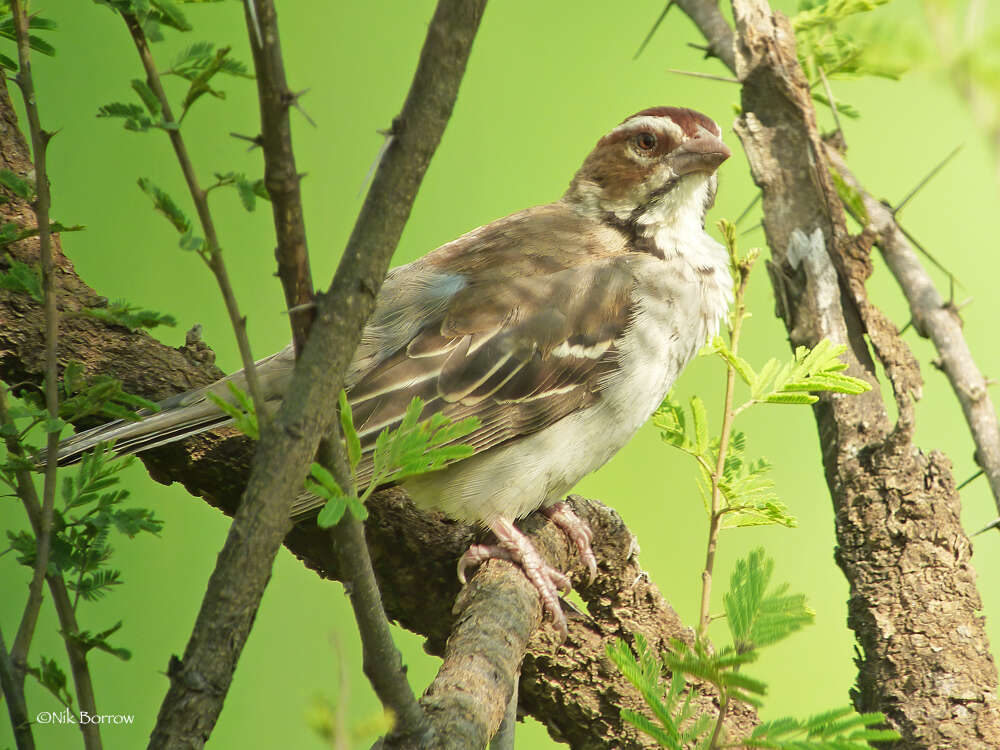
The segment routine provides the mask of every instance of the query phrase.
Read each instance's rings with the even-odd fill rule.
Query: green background
[[[702,40],[685,16],[675,9],[639,60],[632,56],[664,4],[659,0],[624,3],[497,1],[487,9],[451,122],[421,189],[394,261],[404,263],[475,227],[527,206],[556,200],[597,138],[635,110],[662,104],[691,106],[718,120],[736,155],[721,169],[719,200],[709,220],[738,217],[755,193],[731,126],[739,89],[730,84],[669,74],[668,67],[726,73],[685,44]],[[55,219],[87,225],[87,231],[65,236],[64,247],[82,277],[103,295],[176,315],[179,325],[156,334],[173,346],[198,322],[226,371],[238,368],[236,349],[214,281],[195,255],[179,251],[175,231],[154,212],[134,181],[146,175],[179,199],[187,197],[163,133],[135,134],[93,116],[101,103],[132,99],[128,81],[141,73],[123,23],[105,8],[75,0],[50,0],[39,8],[62,27],[48,38],[59,48],[56,59],[35,58],[42,124],[59,132],[49,150]],[[278,4],[288,78],[316,126],[293,112],[295,150],[301,172],[314,278],[323,286],[330,280],[359,208],[365,175],[407,91],[434,3],[430,0],[381,3],[340,1]],[[835,84],[838,96],[862,110],[861,120],[845,122],[851,164],[873,193],[897,200],[955,145],[966,144],[959,156],[907,209],[904,222],[964,283],[955,294],[977,300],[963,311],[966,334],[984,373],[1000,373],[995,324],[1000,305],[992,287],[1000,269],[993,223],[999,200],[984,139],[943,77],[928,69],[914,71],[898,83],[876,80]],[[723,536],[717,569],[725,580],[734,559],[760,543],[777,559],[777,578],[808,594],[817,623],[766,653],[750,672],[771,684],[764,716],[803,715],[846,703],[854,676],[852,635],[846,626],[847,585],[833,560],[834,530],[812,416],[807,408],[759,407],[742,419],[751,455],[771,458],[778,492],[801,522],[799,528],[730,531]],[[180,489],[151,483],[137,464],[127,476],[136,503],[153,508],[167,523],[161,536],[116,542],[116,559],[126,583],[97,605],[81,604],[81,626],[96,631],[124,619],[116,642],[135,651],[129,663],[98,653],[92,659],[100,712],[135,715],[135,727],[104,729],[106,747],[139,747],[147,738],[168,683],[163,675],[170,655],[182,652],[227,526],[225,517]],[[322,582],[282,550],[210,747],[323,747],[305,717],[317,695],[336,700],[339,669],[349,675],[349,716],[360,723],[378,715],[378,705],[362,675],[354,622],[340,585]],[[649,425],[615,459],[576,488],[615,507],[639,537],[642,564],[687,623],[695,619],[706,525],[690,461],[663,445]],[[258,358],[286,345],[289,333],[274,268],[269,206],[247,215],[232,192],[212,195],[224,250]],[[263,173],[259,154],[228,134],[259,131],[253,82],[225,79],[226,102],[205,98],[183,124],[202,184],[215,172]],[[945,378],[929,365],[934,350],[911,330],[905,334],[924,366],[927,383],[918,409],[917,445],[949,454],[959,481],[974,472],[973,445]],[[239,3],[186,7],[197,30],[153,47],[162,68],[181,47],[203,38],[233,47],[235,56],[250,63]],[[761,263],[752,280],[744,353],[755,364],[789,353],[783,329],[773,316],[769,285]],[[1000,642],[1000,537],[978,537],[974,559],[993,643]],[[28,572],[8,556],[0,558],[0,627],[10,636],[24,601]],[[719,362],[703,358],[690,366],[676,388],[682,401],[697,391],[717,419],[723,375]],[[419,637],[397,630],[414,689],[422,692],[439,664],[421,651]],[[903,298],[878,259],[870,293],[900,327],[909,319]],[[963,490],[965,527],[976,530],[997,515],[982,479]],[[35,738],[43,748],[80,747],[78,732],[66,726],[37,726]],[[66,659],[46,608],[32,654]],[[900,0],[876,13],[888,24],[921,24],[917,0]],[[518,748],[555,747],[542,727],[530,719],[519,731]],[[0,528],[25,526],[15,502],[0,503]],[[28,712],[59,709],[52,698],[32,687]],[[0,721],[0,748],[12,743],[7,718]],[[743,236],[744,244],[764,242],[758,229]],[[759,222],[758,210],[742,226]]]

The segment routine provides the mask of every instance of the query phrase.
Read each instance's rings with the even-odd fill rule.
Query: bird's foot
[[[561,608],[558,591],[569,592],[571,588],[570,579],[564,574],[546,563],[526,536],[508,520],[500,518],[490,524],[490,528],[499,540],[499,545],[472,545],[460,559],[458,565],[459,580],[464,584],[469,569],[493,558],[504,559],[519,565],[528,579],[538,590],[544,612],[549,614],[557,631],[564,639],[568,632],[567,620]]]
[[[566,501],[561,501],[543,509],[542,512],[554,523],[562,529],[567,536],[575,545],[582,561],[587,568],[589,574],[588,585],[593,584],[598,571],[597,560],[591,546],[593,535],[589,526],[572,509]]]

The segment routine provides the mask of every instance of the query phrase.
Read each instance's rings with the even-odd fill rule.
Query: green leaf
[[[89,631],[80,631],[69,636],[82,648],[85,653],[91,650],[96,649],[111,654],[124,661],[131,659],[131,653],[128,649],[111,647],[107,639],[121,628],[123,623],[120,621],[110,628],[97,634],[91,635]]]
[[[323,507],[319,512],[317,516],[317,525],[321,528],[329,528],[339,523],[347,507],[346,497],[342,497],[338,498],[331,498]]]
[[[697,396],[693,396],[690,401],[694,432],[696,449],[699,455],[703,456],[707,455],[709,443],[707,419],[706,409],[702,400]]]
[[[173,225],[176,230],[186,236],[191,231],[191,223],[184,213],[169,195],[146,178],[139,178],[138,183],[139,187],[153,200],[154,208],[159,212]]]
[[[132,103],[112,102],[100,107],[97,114],[97,118],[123,118],[125,129],[137,132],[145,132],[157,124],[147,115],[142,106]]]
[[[712,344],[713,350],[721,356],[727,363],[740,377],[746,384],[752,387],[758,377],[752,366],[743,358],[729,350],[724,341],[720,336],[716,336],[713,340]]]
[[[787,717],[761,722],[742,742],[741,746],[749,748],[765,748],[779,750],[871,750],[870,742],[899,740],[901,736],[893,730],[870,728],[885,721],[884,715],[877,713],[855,714],[853,708],[845,707],[821,713],[804,720]]]
[[[111,325],[117,325],[135,331],[154,328],[161,325],[172,327],[176,325],[176,319],[170,315],[142,309],[135,307],[123,300],[119,300],[109,304],[105,307],[81,309],[78,314],[105,322]]]
[[[0,272],[0,288],[20,294],[26,294],[40,304],[43,300],[43,294],[40,273],[36,268],[13,258],[8,255],[7,260],[9,270],[5,272]]]
[[[258,420],[253,402],[247,393],[231,380],[224,381],[232,400],[227,400],[216,393],[210,391],[206,392],[206,397],[234,421],[234,426],[253,440],[259,440],[260,433]]]
[[[873,10],[879,6],[887,4],[890,0],[829,0],[816,6],[798,13],[791,20],[793,28],[796,34],[819,27],[827,27],[835,25],[849,16]]]
[[[806,606],[804,595],[786,595],[787,585],[781,586],[769,593],[765,593],[773,573],[774,561],[766,556],[762,547],[749,552],[747,557],[737,561],[731,576],[729,590],[724,596],[724,605],[731,634],[736,652],[743,654],[772,644],[787,637],[813,621],[814,613]]]
[[[8,169],[0,169],[0,184],[22,199],[29,201],[33,200],[35,195],[35,186],[30,181]]]
[[[460,439],[478,429],[480,423],[477,418],[471,417],[455,423],[438,413],[421,422],[420,418],[424,407],[422,399],[414,398],[410,403],[397,430],[383,430],[376,439],[372,457],[373,472],[368,494],[375,486],[440,469],[458,460],[466,458],[474,453],[474,448],[459,443]]]
[[[145,81],[138,79],[132,79],[131,84],[132,88],[139,96],[151,116],[155,118],[159,118],[161,114],[161,102]]]
[[[339,396],[339,411],[342,431],[344,436],[351,472],[354,473],[360,461],[362,452],[360,439],[354,426],[351,408],[345,391],[341,389]]]
[[[67,688],[67,678],[55,660],[42,656],[38,667],[27,666],[26,670],[37,682],[57,699],[63,706],[72,707],[73,699]]]

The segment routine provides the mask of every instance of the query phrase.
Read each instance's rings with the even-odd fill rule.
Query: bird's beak
[[[718,137],[703,128],[698,136],[680,145],[671,155],[672,168],[678,176],[694,173],[712,174],[727,159],[731,156],[731,151]]]

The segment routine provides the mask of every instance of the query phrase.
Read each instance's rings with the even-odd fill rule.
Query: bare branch
[[[261,136],[265,165],[265,184],[271,201],[277,240],[276,259],[290,319],[296,352],[302,352],[315,309],[307,305],[313,301],[313,284],[311,276],[301,200],[300,181],[292,148],[289,112],[296,98],[287,85],[279,39],[275,9],[272,0],[245,0],[246,17],[255,67],[261,116]]]
[[[250,394],[259,414],[264,414],[262,394],[246,330],[246,319],[240,311],[222,255],[222,250],[208,203],[206,191],[201,188],[179,127],[171,127],[167,132],[199,218],[207,245],[206,252],[202,255],[215,277],[224,301],[236,339]],[[168,98],[164,90],[141,21],[128,12],[122,14],[146,73],[148,86],[158,100],[163,118],[170,123],[176,123]]]
[[[46,160],[49,135],[42,130],[31,68],[28,13],[22,0],[13,0],[11,6],[18,52],[18,71],[16,80],[23,96],[35,168],[36,190],[32,207],[37,220],[45,323],[45,367],[44,394],[49,420],[54,423],[59,418],[59,375],[58,358],[59,316],[50,230],[50,194]],[[28,597],[12,651],[14,664],[23,668],[34,632],[42,601],[42,589],[50,560],[55,496],[57,484],[57,466],[53,465],[45,469],[42,501],[36,531],[36,557]],[[58,448],[60,430],[49,428],[47,432],[47,450],[51,452]]]
[[[409,95],[393,127],[394,141],[380,166],[329,291],[320,297],[314,328],[296,366],[288,391],[274,418],[264,425],[248,484],[210,582],[182,662],[175,659],[170,670],[171,683],[151,739],[151,747],[204,743],[215,723],[268,580],[275,555],[290,527],[290,508],[321,440],[334,424],[336,396],[343,386],[343,376],[360,338],[362,327],[372,308],[421,181],[450,116],[486,0],[441,0],[432,20]]]
[[[0,632],[0,687],[8,705],[8,711],[15,740],[18,750],[34,750],[35,745],[25,701],[23,686],[24,685],[23,670],[18,670],[13,663],[6,647],[2,632]]]
[[[675,0],[675,4],[683,10],[697,26],[709,44],[710,55],[717,57],[730,71],[735,71],[735,59],[733,45],[733,33],[727,22],[720,12],[717,0]]]
[[[947,745],[986,747],[1000,744],[1000,714],[996,700],[997,675],[979,612],[981,602],[969,569],[970,546],[959,521],[959,501],[947,461],[937,454],[921,454],[912,444],[914,398],[922,385],[916,361],[889,321],[867,298],[865,282],[871,272],[870,233],[853,238],[847,232],[843,210],[827,168],[808,83],[796,59],[793,33],[787,18],[773,13],[764,0],[732,0],[738,29],[737,76],[743,81],[742,115],[736,126],[756,181],[763,190],[764,225],[779,283],[778,296],[790,300],[783,313],[792,344],[814,345],[821,337],[847,344],[848,373],[874,381],[874,368],[867,340],[883,364],[893,389],[899,418],[894,427],[877,388],[860,396],[822,398],[815,408],[827,478],[837,516],[837,559],[852,587],[848,619],[862,647],[855,704],[860,711],[883,711],[908,748],[935,748]],[[789,246],[804,243],[809,248],[800,265],[789,262]],[[958,694],[976,697],[963,702],[963,720],[954,718],[953,699]],[[946,673],[951,687],[945,688],[927,676]]]
[[[956,310],[944,302],[910,244],[896,223],[892,211],[865,191],[851,171],[840,153],[828,146],[825,155],[849,185],[862,197],[878,245],[887,264],[906,296],[917,331],[932,340],[937,350],[942,367],[961,406],[976,446],[976,460],[986,473],[997,507],[1000,511],[1000,428],[995,407],[989,394],[986,379],[978,368],[963,334],[961,320]]]
[[[395,721],[391,734],[406,746],[429,747],[433,737],[433,730],[417,701],[407,679],[401,656],[393,640],[372,565],[363,525],[350,510],[346,510],[339,523],[330,530],[333,548],[339,567],[346,575],[345,585],[357,622],[362,644],[363,670],[383,706],[394,714]],[[321,463],[339,477],[349,477],[350,473],[342,453],[331,450],[330,439],[321,443],[318,457]]]

